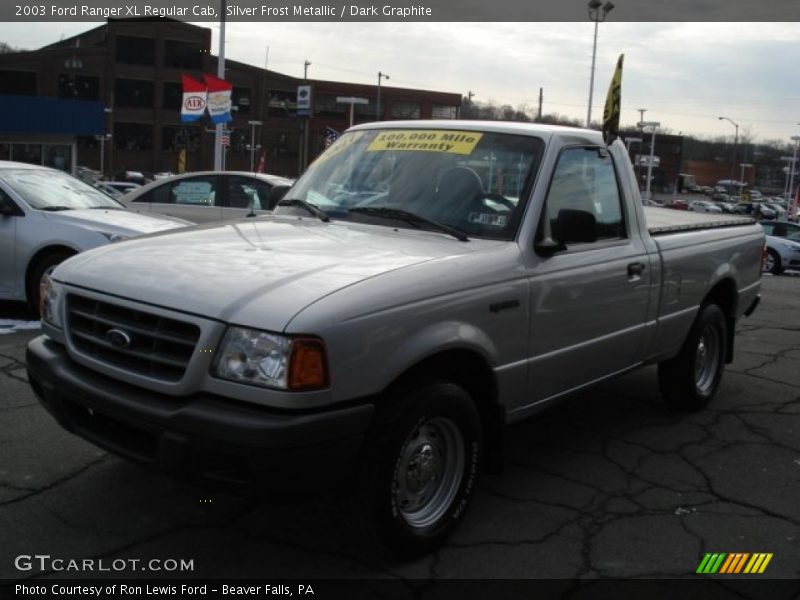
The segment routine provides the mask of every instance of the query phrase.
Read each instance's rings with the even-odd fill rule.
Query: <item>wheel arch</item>
[[[488,459],[487,464],[490,469],[498,469],[502,445],[502,433],[505,422],[505,409],[499,402],[497,378],[486,358],[475,350],[464,348],[449,348],[426,357],[405,370],[389,385],[388,390],[410,388],[425,380],[447,380],[464,388],[471,397],[477,408],[484,434]]]
[[[54,244],[43,247],[36,251],[27,263],[24,279],[25,292],[26,300],[30,301],[29,294],[31,289],[33,273],[40,262],[46,257],[54,254],[58,254],[62,253],[71,255],[75,255],[80,252],[74,248],[64,244]]]
[[[726,324],[728,331],[725,363],[730,363],[733,361],[735,324],[738,304],[738,298],[737,289],[734,280],[728,276],[715,283],[704,299],[702,305],[715,304],[720,307],[725,317]]]

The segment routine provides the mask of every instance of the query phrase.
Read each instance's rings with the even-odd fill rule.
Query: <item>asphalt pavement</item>
[[[689,415],[670,410],[658,397],[655,368],[650,367],[597,387],[508,430],[505,472],[495,475],[484,474],[465,521],[444,548],[424,558],[407,563],[360,548],[335,508],[320,498],[298,503],[268,503],[205,492],[122,461],[63,431],[36,401],[25,379],[24,348],[37,331],[0,334],[0,578],[115,576],[154,577],[166,574],[133,568],[111,573],[74,573],[36,564],[27,567],[16,557],[37,554],[63,559],[192,560],[193,571],[167,574],[197,578],[275,577],[290,578],[508,578],[693,577],[705,553],[773,553],[763,577],[795,579],[800,571],[800,276],[764,277],[762,303],[755,315],[739,323],[735,363],[728,366],[719,395],[707,410]]]

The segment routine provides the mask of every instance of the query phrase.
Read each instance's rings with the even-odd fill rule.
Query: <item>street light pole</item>
[[[652,169],[654,161],[654,150],[656,129],[660,126],[660,122],[649,121],[647,122],[641,122],[637,125],[643,130],[647,127],[652,127],[651,138],[650,156],[648,163],[645,197],[646,201],[651,199],[651,187]]]
[[[731,177],[730,175],[731,184],[732,186],[734,180],[735,172],[735,166],[737,157],[738,141],[738,133],[739,125],[731,119],[727,117],[721,116],[717,118],[720,120],[726,120],[735,126],[735,136],[733,154],[733,158],[731,166]]]
[[[598,26],[599,22],[604,22],[607,15],[614,7],[614,3],[608,2],[602,5],[601,0],[589,0],[588,7],[589,20],[594,22],[594,33],[592,59],[590,79],[589,96],[586,127],[590,127],[591,119],[595,68],[598,30]]]
[[[798,149],[798,145],[800,145],[800,136],[792,136],[790,139],[795,142],[795,143],[790,171],[789,186],[789,194],[787,200],[794,197],[793,195],[794,181],[795,171],[795,167],[797,159]]]
[[[380,101],[381,89],[381,80],[384,78],[389,81],[390,76],[380,71],[378,73],[377,91],[376,114],[376,120],[380,120],[382,116],[381,111]]]

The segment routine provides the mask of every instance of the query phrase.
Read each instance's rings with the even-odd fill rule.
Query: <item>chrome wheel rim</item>
[[[708,394],[713,388],[719,366],[721,362],[721,338],[719,332],[716,328],[710,326],[705,328],[698,342],[695,357],[695,384],[698,391],[702,394]]]
[[[443,517],[452,504],[457,494],[463,475],[465,460],[465,451],[463,437],[459,429],[450,419],[438,417],[421,423],[407,440],[402,448],[395,473],[394,486],[394,497],[399,513],[406,523],[415,529],[429,527]]]
[[[764,270],[770,272],[773,270],[775,263],[774,259],[772,255],[773,254],[767,254],[765,261],[765,263]]]

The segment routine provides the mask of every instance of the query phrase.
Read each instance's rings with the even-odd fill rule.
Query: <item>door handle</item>
[[[627,264],[627,273],[629,278],[640,277],[645,269],[645,265],[640,262],[635,263]]]

